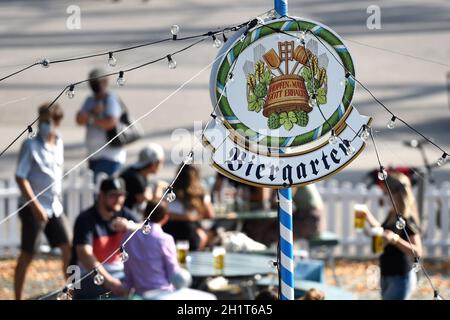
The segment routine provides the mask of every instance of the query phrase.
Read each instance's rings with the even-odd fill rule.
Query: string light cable
[[[412,243],[409,235],[406,229],[406,221],[402,217],[400,213],[394,200],[393,195],[391,189],[387,180],[387,173],[384,167],[381,162],[379,153],[372,129],[370,129],[370,136],[376,155],[377,161],[379,165],[379,175],[378,173],[379,180],[382,180],[385,186],[388,193],[389,198],[392,205],[397,218],[396,224],[396,228],[403,231],[411,249],[414,259],[413,270],[416,272],[422,270],[430,285],[433,291],[434,299],[439,300],[445,300],[440,294],[438,289],[436,288],[424,266],[421,258],[417,253]]]
[[[87,59],[104,56],[108,56],[108,63],[111,67],[115,67],[117,63],[117,60],[114,54],[128,51],[172,41],[183,41],[201,38],[207,36],[217,38],[218,35],[225,35],[226,32],[234,32],[247,25],[249,21],[235,26],[227,27],[214,31],[209,31],[205,33],[183,37],[177,37],[180,29],[178,25],[173,25],[171,28],[172,37],[165,38],[157,40],[134,45],[132,46],[89,54],[73,57],[52,60],[45,58],[39,61],[30,64],[25,67],[4,76],[0,78],[0,82],[23,72],[29,69],[39,65],[45,68],[51,67],[51,65]]]
[[[119,248],[117,248],[105,259],[99,264],[103,265],[106,263],[115,255],[120,251],[122,260],[124,263],[128,259],[128,255],[125,250],[126,245],[136,233],[140,230],[146,235],[151,232],[150,221],[151,216],[165,198],[169,203],[175,200],[176,196],[173,190],[174,185],[185,166],[192,163],[194,146],[187,155],[172,181],[166,189],[155,206],[144,220],[139,227],[134,230],[122,243]],[[70,299],[70,291],[75,285],[80,283],[91,275],[95,275],[94,282],[96,282],[95,278],[100,274],[97,273],[98,265],[93,269],[78,280],[65,286],[63,289],[58,289],[38,299],[41,300],[48,298],[57,294],[59,300],[65,300]],[[217,118],[214,114],[219,105],[220,101],[227,89],[228,84],[233,81],[233,77],[228,77],[220,96],[213,109],[213,112],[203,129],[200,136],[203,136],[212,120]],[[180,90],[186,84],[191,81],[201,73],[212,65],[216,61],[229,53],[227,51],[219,56],[205,68],[203,69],[179,88]],[[235,64],[234,63],[230,69],[230,74],[232,74]],[[142,118],[139,118],[128,127],[130,127]],[[98,281],[99,286],[104,282]],[[196,142],[201,144],[201,139]],[[109,141],[110,142],[115,139],[115,137]]]
[[[187,50],[211,37],[224,32],[225,29],[238,30],[247,25],[247,30],[255,24],[251,21],[231,28],[228,27],[219,31],[211,31],[200,35],[201,39],[183,48],[162,57],[131,68],[125,69],[121,71],[111,72],[101,76],[87,79],[73,83],[64,87],[53,101],[49,104],[47,108],[51,108],[56,102],[65,92],[69,98],[73,98],[75,95],[75,87],[80,84],[91,81],[115,75],[119,75],[117,82],[119,86],[125,85],[125,80],[124,75],[126,72],[130,72],[158,62],[167,59],[170,70],[176,68],[176,62],[173,58],[173,56]],[[4,155],[7,150],[23,135],[28,132],[30,135],[34,135],[30,131],[35,123],[40,119],[37,117],[8,144],[0,153],[0,157]],[[183,37],[182,39],[194,39],[200,36]],[[217,40],[213,42],[217,45]],[[132,48],[138,47],[136,45]]]

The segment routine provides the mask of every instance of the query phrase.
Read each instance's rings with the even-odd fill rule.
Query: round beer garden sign
[[[219,58],[213,68],[211,79],[211,95],[218,117],[214,127],[206,131],[204,143],[211,148],[213,165],[222,173],[233,179],[249,184],[276,188],[310,183],[325,178],[343,168],[362,151],[365,144],[359,135],[371,119],[360,115],[351,105],[355,83],[347,74],[355,74],[352,58],[339,36],[327,27],[316,22],[300,19],[282,18],[257,25],[247,33],[242,31],[229,40],[219,53]],[[328,143],[333,132],[336,137]]]

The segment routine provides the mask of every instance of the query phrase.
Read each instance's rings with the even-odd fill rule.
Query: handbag
[[[112,129],[106,132],[107,140],[108,141],[112,140],[109,146],[116,147],[121,147],[132,143],[138,140],[143,136],[143,132],[141,127],[136,123],[120,134],[119,136],[115,137],[116,135],[130,125],[134,121],[130,115],[128,110],[126,106],[119,97],[119,101],[122,111],[122,113],[118,122],[116,126]]]

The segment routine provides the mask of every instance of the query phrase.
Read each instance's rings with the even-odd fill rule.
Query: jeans
[[[101,172],[105,173],[109,176],[111,176],[120,170],[122,166],[120,162],[104,159],[97,159],[95,160],[90,160],[89,163],[89,169],[93,171],[94,175],[94,181],[97,181],[97,175]]]
[[[381,294],[383,300],[407,300],[415,288],[417,283],[417,274],[412,270],[404,275],[386,276],[381,276]]]

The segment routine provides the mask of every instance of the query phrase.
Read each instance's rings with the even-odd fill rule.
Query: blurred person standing
[[[412,270],[414,254],[412,250],[420,257],[422,254],[422,244],[420,236],[420,230],[418,213],[415,199],[413,193],[411,183],[408,177],[401,173],[390,173],[387,178],[386,181],[392,194],[395,206],[390,209],[383,223],[378,222],[370,211],[364,211],[365,218],[369,225],[376,228],[383,227],[384,250],[380,257],[381,285],[381,294],[383,300],[406,300],[414,290],[417,283],[417,277],[416,272]],[[395,208],[397,208],[399,216],[406,222],[405,229],[397,229],[396,224],[398,219]],[[408,233],[412,246],[408,241],[404,231]],[[383,186],[384,192],[388,192],[385,186]]]
[[[41,232],[44,232],[50,245],[61,248],[63,264],[63,273],[67,278],[66,271],[70,257],[70,235],[67,218],[63,212],[63,207],[61,201],[64,154],[63,142],[59,133],[59,128],[64,115],[60,106],[55,104],[49,108],[48,103],[39,108],[39,119],[38,132],[35,138],[24,141],[20,151],[15,175],[18,186],[21,192],[20,206],[29,201],[32,202],[20,211],[19,216],[22,223],[21,250],[16,267],[14,280],[15,296],[18,300],[22,298],[23,287],[27,271],[34,255],[39,249]],[[44,192],[35,199],[40,192]]]
[[[97,79],[106,74],[106,71],[99,69],[94,69],[89,74],[89,86],[94,94],[86,99],[81,109],[76,116],[76,123],[87,127],[86,136],[85,140],[89,155],[93,154],[105,144],[107,143],[107,132],[115,128],[118,123],[123,112],[120,99],[114,94],[109,91],[108,84],[108,77]],[[126,150],[121,146],[116,146],[108,145],[89,159],[89,167],[94,173],[95,181],[98,173],[103,172],[110,176],[118,172],[126,161]]]

